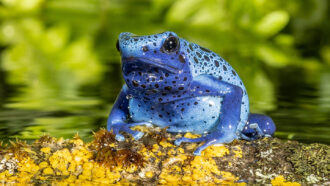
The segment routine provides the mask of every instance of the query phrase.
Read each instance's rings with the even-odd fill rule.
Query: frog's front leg
[[[242,89],[239,87],[217,79],[211,76],[203,75],[196,78],[192,85],[192,90],[194,86],[195,87],[203,87],[204,91],[199,91],[201,94],[201,96],[219,96],[223,98],[223,101],[221,105],[221,119],[214,130],[210,133],[202,137],[193,139],[187,138],[180,138],[175,141],[175,145],[179,145],[183,142],[205,142],[202,146],[198,147],[194,153],[195,155],[199,155],[204,149],[210,145],[215,144],[224,143],[228,143],[232,141],[237,138],[236,133],[236,128],[240,121],[241,106],[243,93]]]
[[[138,139],[142,137],[144,133],[137,131],[135,131],[129,128],[131,127],[139,125],[149,125],[151,124],[147,122],[131,123],[127,123],[127,118],[125,117],[129,114],[128,107],[128,89],[126,85],[124,85],[119,95],[116,100],[115,104],[114,104],[107,121],[107,130],[111,132],[111,129],[116,136],[116,140],[121,141],[122,141],[126,138],[119,132],[125,132],[132,135],[134,139]]]

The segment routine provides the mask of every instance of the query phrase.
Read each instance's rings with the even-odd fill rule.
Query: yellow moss
[[[32,151],[29,147],[25,147],[23,148],[24,152],[26,152],[30,154],[36,154],[36,152]]]
[[[197,138],[202,136],[198,134],[194,134],[187,132],[189,133],[187,133],[183,136],[186,138]]]
[[[150,133],[150,129],[149,131],[148,127],[142,126],[135,126],[130,128],[133,130],[135,130],[140,131],[146,134],[146,133]]]
[[[145,147],[141,148],[140,152],[142,153],[147,152],[148,152],[148,149],[144,146]]]
[[[157,154],[157,156],[162,156],[164,154],[160,151],[158,151]]]
[[[77,164],[78,165],[82,164],[83,162],[87,162],[89,158],[90,159],[93,155],[92,152],[90,152],[87,148],[83,147],[79,147],[81,148],[74,149],[72,152],[72,155],[73,159]]]
[[[38,172],[39,168],[39,166],[35,164],[33,160],[29,159],[31,158],[29,157],[24,159],[18,163],[18,171],[20,172],[24,172],[33,174],[37,172]]]
[[[96,184],[96,182],[87,180],[76,179],[73,175],[72,177],[70,177],[66,179],[59,181],[53,182],[53,185],[65,186],[69,185],[71,186],[78,185],[91,186]],[[100,183],[99,183],[96,185],[104,185]]]
[[[180,147],[180,148],[177,149],[178,152],[182,154],[184,153],[184,149]]]
[[[57,151],[53,153],[53,154],[49,159],[49,161],[53,169],[54,168],[55,170],[57,175],[69,175],[69,173],[67,169],[68,165],[72,160],[72,156],[70,152],[67,148],[63,148],[65,149],[59,150]]]
[[[159,184],[165,185],[167,182],[165,179],[160,179],[159,182]]]
[[[81,175],[79,177],[80,179],[91,180],[92,176],[92,170],[94,165],[92,163],[88,162],[87,162],[83,164],[83,171]]]
[[[47,140],[42,144],[48,146],[41,148],[39,152],[31,150],[39,148],[24,148],[28,153],[27,157],[18,163],[18,173],[12,174],[6,171],[0,173],[0,180],[5,180],[6,183],[20,183],[24,185],[31,184],[31,178],[42,180],[54,179],[50,182],[54,185],[95,185],[124,184],[129,185],[128,180],[133,181],[138,174],[144,179],[158,178],[158,184],[171,185],[194,185],[215,184],[232,185],[239,179],[230,172],[220,171],[213,157],[221,158],[229,154],[228,146],[210,146],[203,151],[201,156],[187,155],[190,150],[195,150],[198,144],[194,143],[190,144],[185,144],[184,147],[177,147],[171,142],[163,137],[159,144],[154,144],[153,147],[141,145],[136,153],[129,149],[117,149],[113,151],[111,147],[115,147],[118,143],[114,141],[113,135],[105,130],[97,133],[98,137],[97,143],[94,141],[86,145],[77,135],[73,140],[53,139],[51,143],[56,143],[56,147],[63,145],[61,150],[54,149],[54,145],[47,145]],[[139,166],[131,161],[137,161],[137,157],[134,153],[140,154],[145,161],[146,165]],[[232,154],[238,158],[242,158],[242,151],[240,147],[235,147]],[[95,158],[100,149],[104,147],[110,151],[104,151],[104,159],[99,159]],[[35,164],[31,157],[36,158],[35,154],[41,154],[39,166]],[[150,169],[150,162],[156,166],[161,165],[161,170],[155,170]],[[184,137],[191,138],[196,138],[201,136],[188,133]],[[104,164],[105,160],[110,161],[111,166]],[[141,176],[141,170],[146,173]],[[277,177],[274,183],[280,179]],[[140,130],[146,132],[144,128]],[[71,147],[70,149],[63,147]],[[17,156],[16,154],[11,156]]]
[[[103,166],[98,164],[94,164],[93,166],[92,173],[92,180],[97,183],[102,184],[110,184],[114,183],[119,180],[121,176],[119,171],[123,171],[120,169],[116,169],[111,171]]]
[[[207,159],[201,156],[196,156],[192,162],[191,161],[191,166],[193,169],[193,178],[203,179],[211,176],[212,174],[210,173],[213,173],[217,175],[220,175],[220,171],[217,166],[215,162],[212,158],[207,158]]]
[[[157,152],[157,156],[152,152],[150,151],[145,151],[147,152],[143,152],[142,154],[145,158],[146,159],[150,159],[152,157],[158,159],[157,157],[158,156],[162,156],[164,154],[160,151]]]
[[[108,169],[106,171],[106,176],[108,180],[109,178],[110,183],[113,183],[119,180],[120,180],[121,176],[120,171],[121,173],[122,169],[118,167],[112,170]]]
[[[231,184],[235,182],[238,178],[231,173],[229,172],[223,171],[222,170],[220,174],[222,178],[221,183],[224,184]]]
[[[160,183],[166,184],[164,183],[171,184],[180,184],[181,182],[181,177],[183,176],[178,173],[176,169],[178,169],[173,167],[175,166],[171,166],[169,167],[165,167],[167,168],[163,169],[159,177],[160,181],[159,179]]]
[[[162,142],[161,140],[159,144],[164,148],[170,147],[174,147],[176,146],[172,144],[167,142],[166,140],[162,140]]]
[[[48,179],[48,176],[40,176],[38,177],[37,178],[43,181]]]
[[[106,170],[104,166],[103,165],[95,164],[94,165],[92,171],[92,178],[93,180],[97,180],[101,181],[101,180],[106,178]]]
[[[0,173],[0,180],[5,180],[3,181],[9,180],[7,179],[13,175],[14,174],[12,174],[7,170],[5,171]]]
[[[179,175],[175,175],[169,174],[163,179],[165,179],[167,183],[172,184],[177,183],[181,181],[181,176]]]
[[[277,177],[272,180],[271,179],[271,184],[274,186],[299,186],[302,185],[296,182],[287,182],[283,176],[277,176]]]
[[[226,146],[222,145],[218,146],[213,145],[208,147],[203,151],[202,151],[201,155],[207,157],[222,157],[228,154],[229,154],[229,150]]]
[[[175,162],[179,162],[183,163],[183,161],[187,159],[187,156],[180,154],[182,155],[175,156],[171,156],[163,161],[163,163],[164,167],[168,167],[169,165],[175,163]]]
[[[137,171],[138,169],[138,167],[133,164],[129,165],[131,166],[126,167],[125,171],[131,173],[133,173]]]
[[[39,166],[35,164],[33,160],[29,157],[27,157],[18,162],[18,173],[14,176],[9,177],[9,180],[11,180],[24,185],[24,184],[28,184],[31,182],[31,178],[39,171]]]
[[[84,143],[80,138],[79,140],[79,136],[76,135],[74,140],[72,140],[72,143],[76,146],[83,146],[84,144]]]
[[[44,169],[43,172],[44,175],[53,175],[54,173],[53,169],[49,167],[48,167]]]
[[[21,172],[17,174],[16,177],[11,177],[10,180],[15,181],[15,182],[23,185],[27,185],[31,183],[31,180],[33,176],[33,174],[30,174],[25,172]]]
[[[49,147],[44,147],[40,149],[40,151],[46,154],[49,154],[51,152],[51,148]]]
[[[158,144],[154,144],[152,148],[152,152],[157,152],[159,149],[159,145]]]
[[[236,158],[242,158],[243,157],[243,153],[241,148],[239,146],[235,146],[235,148],[238,150],[233,150],[234,153]]]
[[[152,178],[153,176],[153,172],[149,171],[145,173],[145,176],[148,178]]]
[[[73,175],[70,175],[66,180],[62,180],[68,183],[73,183],[77,181],[77,177]]]
[[[210,152],[205,152],[208,154],[205,156],[194,156],[192,160],[191,160],[189,164],[185,163],[188,157],[180,153],[178,156],[173,156],[173,154],[169,154],[169,158],[163,161],[163,166],[161,174],[159,176],[159,183],[167,185],[167,184],[182,185],[189,184],[187,185],[204,184],[209,184],[213,183],[214,184],[219,183],[234,184],[238,178],[231,174],[232,173],[220,171]],[[227,148],[223,147],[216,147],[216,152],[221,154],[220,157],[225,154],[229,153]]]
[[[191,143],[187,145],[186,148],[188,150],[195,150],[197,146],[197,144],[195,143]]]
[[[39,166],[40,169],[45,168],[48,166],[48,162],[43,161],[43,162],[40,163]]]
[[[176,150],[174,149],[170,149],[167,153],[168,155],[172,155],[176,154]]]
[[[182,179],[182,175],[180,174],[181,170],[182,169],[178,166],[182,166],[184,161],[187,158],[183,155],[178,155],[180,156],[171,156],[165,160],[163,162],[163,168],[161,173],[159,176],[159,183],[164,184],[180,184]]]
[[[74,161],[72,161],[69,165],[68,169],[67,170],[72,173],[74,173],[76,171],[77,167],[77,163]]]
[[[188,176],[183,176],[182,179],[184,182],[188,182],[192,183],[192,181],[193,181],[191,176],[190,175]]]

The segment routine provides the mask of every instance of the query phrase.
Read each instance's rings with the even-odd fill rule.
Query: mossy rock
[[[77,135],[72,139],[58,139],[45,135],[31,144],[17,141],[8,146],[0,145],[0,183],[15,184],[57,184],[61,185],[76,184],[133,184],[162,185],[173,184],[177,185],[196,184],[234,184],[241,185],[257,183],[258,184],[289,185],[310,184],[314,183],[323,184],[329,183],[329,146],[321,144],[304,144],[293,141],[286,141],[275,138],[266,138],[250,142],[241,140],[236,140],[229,144],[207,147],[200,156],[195,156],[191,153],[201,144],[195,143],[185,143],[179,146],[172,145],[175,139],[183,136],[179,134],[171,134],[159,128],[135,127],[146,134],[139,140],[134,140],[127,135],[125,141],[121,142],[116,141],[112,133],[102,129],[94,134],[94,140],[90,142],[83,142]],[[196,137],[198,136],[188,133],[184,137]]]

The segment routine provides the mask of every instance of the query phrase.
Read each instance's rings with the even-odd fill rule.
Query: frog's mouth
[[[127,75],[131,73],[132,72],[145,72],[150,74],[154,74],[159,72],[159,70],[169,73],[173,73],[174,74],[178,72],[180,70],[179,69],[173,66],[166,64],[165,65],[162,61],[154,59],[153,60],[146,58],[137,58],[131,57],[129,58],[123,58],[122,61],[122,69],[124,74]]]

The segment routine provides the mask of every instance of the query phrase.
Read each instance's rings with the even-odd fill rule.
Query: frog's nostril
[[[117,40],[116,45],[117,50],[120,52],[119,40]]]

